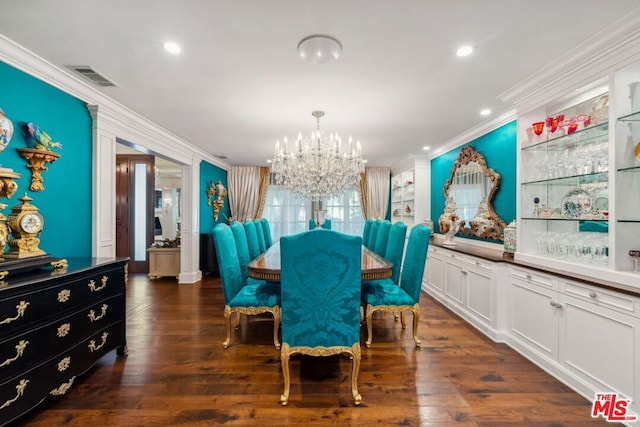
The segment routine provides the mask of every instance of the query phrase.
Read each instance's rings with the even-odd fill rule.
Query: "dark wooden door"
[[[116,155],[116,256],[130,257],[129,268],[130,273],[147,273],[149,268],[147,249],[154,240],[154,208],[155,190],[154,157],[147,155],[127,155]]]

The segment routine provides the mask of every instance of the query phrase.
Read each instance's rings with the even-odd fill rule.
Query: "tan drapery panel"
[[[256,166],[233,166],[229,172],[228,177],[228,192],[229,204],[232,216],[234,220],[243,222],[247,220],[254,219],[254,215],[258,209],[260,193],[260,167]]]
[[[260,167],[260,171],[259,174],[260,178],[259,191],[259,195],[258,208],[255,214],[255,218],[261,218],[264,208],[266,200],[269,181],[270,175],[270,167]]]
[[[391,173],[390,168],[382,167],[374,167],[370,168],[366,168],[366,218],[386,218],[388,207],[389,196],[390,176]]]
[[[367,207],[367,202],[368,196],[367,191],[366,178],[367,180],[366,167],[365,171],[361,173],[360,178],[359,185],[360,198],[362,211],[363,213],[363,217],[365,220],[369,218]]]

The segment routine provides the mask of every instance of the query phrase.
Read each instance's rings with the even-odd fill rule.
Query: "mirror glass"
[[[484,156],[470,146],[462,149],[458,158],[454,163],[450,177],[443,188],[446,202],[445,212],[439,219],[441,233],[447,233],[452,218],[461,222],[457,234],[472,236],[480,238],[504,241],[503,231],[506,224],[496,213],[493,207],[493,199],[500,183],[500,174],[487,167]]]

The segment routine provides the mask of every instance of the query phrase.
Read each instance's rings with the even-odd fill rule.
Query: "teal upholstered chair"
[[[327,218],[325,218],[324,222],[321,226],[322,229],[331,230],[331,219]],[[317,229],[316,228],[316,224],[314,219],[309,219],[309,230]]]
[[[254,221],[248,220],[243,223],[247,237],[247,241],[249,249],[250,256],[252,260],[256,258],[261,254],[260,249],[256,227]]]
[[[368,218],[364,223],[363,232],[362,240],[363,238],[363,244],[368,247],[369,246],[367,246],[373,220],[373,219]]]
[[[386,220],[381,222],[378,228],[375,245],[372,249],[373,249],[375,253],[383,257],[385,256],[387,247],[389,234],[391,227],[390,221]]]
[[[284,379],[284,392],[280,399],[283,405],[287,405],[290,388],[289,360],[291,355],[302,354],[317,356],[326,356],[338,354],[348,354],[353,358],[352,375],[352,394],[356,405],[360,404],[361,398],[357,390],[357,379],[361,357],[360,332],[361,255],[362,237],[319,229],[281,238],[282,339],[281,360]]]
[[[406,240],[406,234],[407,226],[402,222],[395,222],[391,227],[389,233],[387,246],[384,258],[393,264],[392,275],[390,279],[398,285],[404,248]]]
[[[213,229],[213,234],[219,267],[225,306],[224,312],[226,332],[226,339],[223,344],[224,348],[228,348],[231,338],[231,317],[232,313],[243,314],[258,314],[269,312],[274,315],[274,333],[273,338],[275,347],[280,349],[280,343],[278,339],[278,332],[280,320],[280,286],[276,283],[250,284],[244,283],[233,233],[230,227],[225,224],[219,224]]]
[[[379,219],[373,221],[370,232],[369,236],[369,240],[365,246],[373,251],[375,248],[378,230],[380,225],[382,221]]]
[[[362,302],[366,309],[366,319],[368,334],[366,346],[370,347],[372,339],[372,315],[374,311],[381,310],[401,315],[402,327],[406,327],[405,320],[403,314],[407,310],[413,312],[413,336],[416,346],[420,347],[420,341],[417,335],[417,330],[419,319],[419,301],[421,290],[421,285],[424,272],[430,233],[430,229],[422,223],[413,227],[410,234],[401,274],[399,287],[393,280],[385,279],[362,283]]]
[[[248,276],[248,265],[251,260],[247,241],[247,237],[245,229],[242,223],[238,222],[233,222],[230,226],[235,240],[237,252],[242,274],[243,281],[248,284],[261,284],[266,282],[263,280],[255,279]]]
[[[261,254],[265,252],[267,248],[265,239],[263,226],[261,220],[257,219],[254,219],[253,221],[256,228],[257,237],[258,239],[259,249]]]
[[[266,246],[267,249],[271,247],[273,243],[270,226],[269,222],[266,218],[262,218],[261,220],[264,233],[265,242]]]

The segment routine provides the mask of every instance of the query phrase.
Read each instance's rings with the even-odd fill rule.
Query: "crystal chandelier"
[[[336,134],[327,135],[320,130],[320,119],[325,113],[321,111],[313,111],[312,115],[317,119],[317,129],[308,137],[303,137],[300,132],[293,147],[288,147],[288,141],[286,135],[281,145],[279,139],[276,143],[275,155],[272,161],[272,170],[275,174],[277,183],[282,184],[289,188],[296,196],[309,198],[313,201],[325,200],[341,195],[346,188],[355,186],[359,183],[360,175],[364,170],[359,140],[354,146],[350,136],[348,143],[343,144],[341,138]]]

